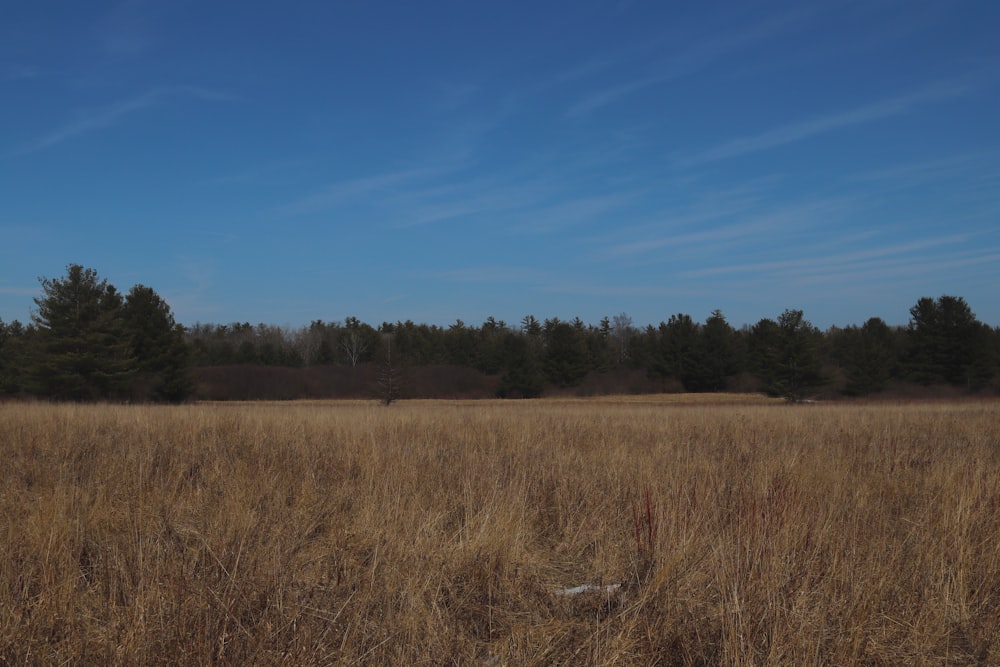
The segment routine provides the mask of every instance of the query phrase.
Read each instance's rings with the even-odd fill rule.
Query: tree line
[[[184,400],[197,390],[191,370],[216,368],[231,376],[262,373],[268,368],[372,371],[373,383],[383,387],[392,378],[390,400],[406,394],[406,370],[448,367],[472,371],[487,379],[493,394],[502,397],[535,397],[551,391],[571,391],[589,379],[627,374],[644,378],[644,389],[714,392],[752,389],[795,400],[821,392],[860,396],[884,392],[891,384],[946,385],[972,392],[991,387],[1000,357],[1000,330],[981,323],[961,296],[923,297],[911,308],[907,326],[891,326],[875,316],[862,324],[818,330],[795,308],[737,329],[717,310],[701,323],[680,312],[655,325],[636,326],[626,313],[604,318],[597,324],[528,315],[514,325],[491,317],[478,326],[458,321],[446,327],[400,321],[373,326],[352,316],[338,322],[317,320],[297,329],[245,323],[178,325],[168,305],[153,289],[137,284],[124,296],[92,270],[73,264],[62,279],[43,279],[30,324],[0,322],[0,394],[45,397],[60,400]]]
[[[37,308],[26,327],[17,320],[7,325],[0,320],[0,394],[36,396],[68,401],[126,400],[182,401],[194,391],[188,375],[190,357],[183,327],[175,322],[169,306],[152,288],[137,284],[125,295],[91,269],[72,263],[62,279],[40,279],[42,295],[34,300]]]

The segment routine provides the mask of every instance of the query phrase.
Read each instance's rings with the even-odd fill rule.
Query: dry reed
[[[390,664],[937,665],[1000,664],[1000,444],[1000,405],[986,402],[877,405],[672,404],[649,397],[624,401],[412,402],[384,408],[372,403],[230,404],[176,407],[0,405],[0,664]],[[594,587],[575,596],[554,593],[583,583]]]

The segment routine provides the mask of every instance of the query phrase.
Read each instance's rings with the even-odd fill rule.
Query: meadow
[[[341,665],[1000,665],[1000,404],[995,401],[792,405],[756,397],[651,396],[647,397],[521,401],[407,401],[385,407],[373,402],[223,403],[179,406],[0,404],[0,664]]]

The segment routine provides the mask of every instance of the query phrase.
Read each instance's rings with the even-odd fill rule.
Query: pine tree
[[[533,398],[541,395],[543,386],[543,378],[529,340],[525,335],[508,332],[504,336],[501,346],[504,370],[496,391],[497,396],[501,398]]]
[[[738,358],[734,331],[720,311],[716,309],[699,329],[693,352],[692,362],[684,382],[686,390],[699,392],[710,391],[716,392],[726,389],[727,378],[738,373]]]
[[[116,289],[105,280],[99,280],[96,271],[74,264],[67,266],[67,276],[62,279],[40,279],[44,296],[34,299],[38,309],[31,317],[37,328],[38,342],[29,372],[29,386],[34,393],[60,400],[82,401],[124,397],[135,371],[135,361],[130,352],[130,343],[121,318],[123,301]]]
[[[571,323],[564,322],[554,319],[546,320],[544,329],[545,349],[544,369],[546,378],[551,382],[561,387],[575,386],[584,378],[589,370],[589,356],[585,338],[582,332]]]
[[[175,322],[169,306],[153,289],[142,285],[135,285],[127,295],[122,310],[122,317],[140,380],[135,391],[136,397],[175,402],[182,401],[194,390],[188,378],[189,351],[184,339],[184,328]]]
[[[653,370],[662,377],[673,377],[681,381],[687,390],[694,391],[698,370],[696,366],[695,349],[699,333],[698,326],[688,314],[679,313],[670,317],[668,322],[660,322],[658,345],[654,359]]]
[[[860,329],[851,327],[844,334],[849,337],[844,363],[848,381],[844,392],[851,395],[864,395],[882,391],[891,377],[897,362],[897,351],[895,347],[893,332],[883,320],[877,317],[869,319]]]
[[[788,309],[779,316],[778,320],[762,319],[750,330],[749,345],[755,372],[764,383],[766,391],[771,395],[784,397],[793,401],[801,400],[807,391],[823,384],[825,380],[822,373],[818,343],[823,335],[803,318],[803,311]]]
[[[399,362],[400,355],[397,351],[394,358],[394,340],[397,334],[393,332],[382,333],[384,344],[383,355],[377,379],[378,398],[386,407],[401,398],[403,381],[401,366]]]
[[[29,333],[17,319],[7,325],[0,319],[0,395],[13,395],[19,393],[23,382],[24,368],[27,354]]]
[[[909,352],[907,359],[907,368],[910,379],[922,384],[946,383],[976,388],[986,383],[992,375],[987,329],[977,319],[963,298],[951,296],[942,296],[936,300],[929,297],[922,297],[910,311],[911,318],[908,330]]]

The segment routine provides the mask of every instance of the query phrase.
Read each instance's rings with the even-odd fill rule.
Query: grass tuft
[[[1000,420],[1000,406],[993,402],[786,405],[762,400],[701,401],[688,397],[515,402],[402,402],[389,409],[360,402],[167,406],[0,404],[0,664],[578,664],[751,665],[785,664],[948,665],[1000,664]]]

